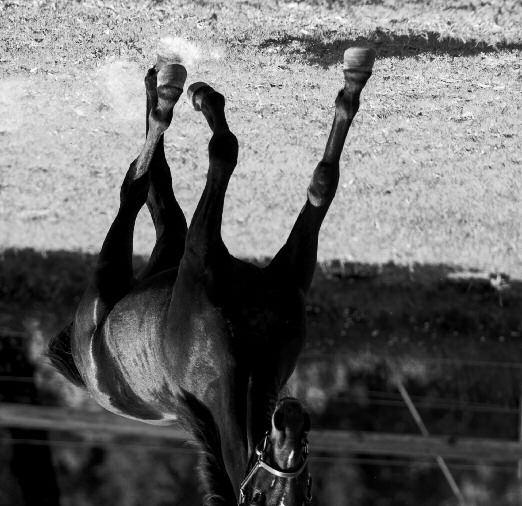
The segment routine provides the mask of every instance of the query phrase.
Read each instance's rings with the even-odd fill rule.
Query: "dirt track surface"
[[[333,115],[333,101],[342,81],[341,61],[343,50],[350,45],[374,45],[379,55],[343,155],[339,190],[322,230],[319,260],[379,264],[440,264],[522,277],[521,141],[522,121],[521,39],[522,9],[515,1],[484,4],[465,2],[434,2],[407,4],[353,4],[349,9],[338,2],[330,9],[305,3],[255,4],[244,2],[209,3],[157,3],[79,2],[6,3],[0,7],[0,154],[0,233],[2,248],[97,252],[117,208],[119,186],[130,161],[138,154],[144,133],[144,73],[155,57],[154,47],[161,36],[176,35],[192,41],[200,49],[201,59],[188,66],[189,82],[205,80],[226,94],[228,120],[240,143],[240,160],[227,194],[223,234],[231,252],[242,257],[259,258],[273,255],[283,243],[304,201],[306,185],[324,147]],[[167,136],[167,156],[172,168],[175,194],[189,219],[205,183],[208,127],[184,98],[175,108],[175,118]],[[144,255],[152,248],[153,231],[147,215],[142,213],[135,235],[135,252]]]

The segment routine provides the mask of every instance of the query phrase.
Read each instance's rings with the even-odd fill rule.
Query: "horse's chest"
[[[230,319],[234,333],[238,335],[253,348],[260,346],[268,346],[275,350],[280,347],[284,347],[289,341],[298,341],[303,338],[305,329],[304,310],[301,298],[298,293],[292,293],[275,291],[266,293],[261,296],[246,298],[243,304],[236,303],[231,310],[232,315]]]
[[[190,313],[181,316],[171,332],[172,340],[168,345],[169,352],[179,384],[185,388],[192,387],[198,390],[226,375],[236,367],[237,363],[232,326],[223,311],[219,308],[208,305]]]

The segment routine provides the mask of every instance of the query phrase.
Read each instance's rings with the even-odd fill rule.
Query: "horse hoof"
[[[201,104],[204,97],[208,92],[213,91],[213,88],[207,84],[203,82],[196,82],[191,84],[187,90],[187,95],[190,102],[196,111],[201,111]]]
[[[346,50],[344,54],[344,70],[367,73],[371,73],[375,59],[376,54],[375,50],[371,48],[355,47],[351,47]]]
[[[158,90],[162,87],[170,88],[174,87],[183,90],[185,82],[187,78],[187,71],[183,65],[176,63],[167,63],[160,66],[157,64],[158,71],[157,76],[157,84]]]

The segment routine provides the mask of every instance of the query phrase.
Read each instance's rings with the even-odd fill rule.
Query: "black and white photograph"
[[[507,0],[0,0],[0,506],[522,506],[522,1]]]

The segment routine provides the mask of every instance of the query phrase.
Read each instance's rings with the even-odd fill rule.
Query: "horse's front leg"
[[[169,319],[172,330],[167,333],[175,338],[166,340],[165,349],[176,365],[182,386],[209,407],[219,429],[225,465],[236,490],[246,465],[245,409],[242,404],[247,385],[242,365],[235,363],[234,342],[226,311],[231,275],[232,259],[222,240],[221,227],[225,195],[229,181],[237,162],[238,142],[227,123],[224,110],[225,102],[223,95],[204,83],[195,83],[189,87],[188,94],[195,109],[201,111],[210,127],[212,134],[208,147],[209,165],[205,187],[188,228],[183,256],[181,260],[169,310]],[[182,355],[180,349],[186,350]]]
[[[339,162],[350,126],[358,110],[360,94],[371,74],[374,58],[373,50],[355,48],[345,51],[344,87],[338,93],[335,103],[335,115],[323,157],[314,172],[308,189],[307,200],[294,226],[286,243],[269,265],[268,272],[283,285],[285,290],[297,292],[296,305],[302,309],[295,311],[292,319],[295,323],[293,331],[279,333],[272,341],[274,345],[270,359],[257,359],[261,365],[252,377],[249,398],[249,441],[251,449],[259,440],[270,425],[270,418],[282,385],[292,373],[304,341],[304,319],[303,298],[310,286],[316,263],[319,231],[336,191],[339,178]],[[283,317],[288,320],[289,315],[284,312]]]
[[[271,262],[270,269],[305,292],[309,289],[315,268],[317,256],[318,239],[320,228],[336,192],[339,179],[339,162],[350,126],[359,108],[360,94],[371,74],[375,54],[372,49],[350,48],[345,53],[344,87],[339,91],[335,103],[335,115],[323,157],[315,169],[308,189],[307,200],[294,226],[286,243]]]
[[[225,195],[231,175],[237,164],[238,150],[238,145],[236,137],[230,130],[224,112],[225,100],[223,96],[205,83],[195,83],[189,87],[188,93],[195,109],[202,112],[213,133],[208,146],[209,160],[209,166],[205,188],[192,218],[187,235],[184,261],[191,262],[199,267],[204,266],[208,273],[218,275],[221,268],[219,264],[228,254],[221,237],[221,229],[222,217]]]

